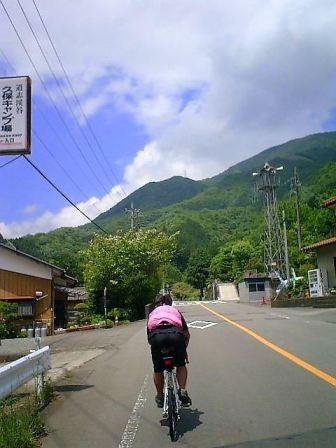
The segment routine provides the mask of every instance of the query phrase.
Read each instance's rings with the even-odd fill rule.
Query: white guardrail
[[[46,346],[27,355],[0,368],[0,399],[5,398],[17,389],[32,379],[36,379],[38,389],[42,389],[44,373],[51,368],[50,353],[50,347]]]

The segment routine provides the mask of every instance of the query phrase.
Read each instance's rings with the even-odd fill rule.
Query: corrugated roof
[[[1,298],[0,301],[31,301],[35,300],[35,298],[30,296],[16,296],[12,297],[9,297]]]
[[[324,201],[323,204],[328,207],[329,206],[336,204],[336,196],[334,196]]]
[[[332,237],[318,242],[302,248],[303,251],[307,251],[317,249],[321,247],[327,246],[332,244],[336,244],[336,236],[334,236]]]

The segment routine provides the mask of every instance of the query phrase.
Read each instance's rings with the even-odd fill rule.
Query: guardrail
[[[51,368],[50,355],[50,347],[46,346],[27,355],[0,368],[0,399],[5,398],[17,389],[32,379],[36,379],[37,388],[37,392],[40,393],[43,387],[44,373]]]

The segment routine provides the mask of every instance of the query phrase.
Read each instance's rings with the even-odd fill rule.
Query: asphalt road
[[[280,309],[231,303],[208,303],[205,308],[199,304],[190,304],[179,307],[191,327],[190,356],[188,389],[193,401],[192,408],[183,410],[179,426],[180,436],[175,446],[199,448],[240,447],[246,448],[269,447],[336,447],[336,310]],[[64,335],[53,343],[53,350],[82,349],[98,347],[105,350],[103,354],[78,369],[58,385],[59,396],[45,411],[50,433],[42,445],[47,448],[110,447],[142,448],[171,446],[167,427],[161,417],[161,411],[155,406],[151,362],[145,335],[145,322],[139,322],[114,329]],[[208,326],[197,321],[209,322]]]

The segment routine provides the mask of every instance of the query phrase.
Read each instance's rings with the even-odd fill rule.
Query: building
[[[274,294],[274,290],[272,287],[272,279],[268,275],[262,274],[258,274],[252,271],[248,271],[238,285],[239,297],[241,302],[260,302],[264,299],[269,301],[273,298]]]
[[[336,235],[332,235],[328,238],[323,240],[305,247],[304,246],[303,251],[315,251],[317,258],[317,267],[321,269],[325,269],[327,272],[327,279],[328,289],[336,289]],[[336,213],[336,195],[323,202],[325,203],[323,204],[330,209],[334,210]]]
[[[73,288],[77,284],[77,280],[67,275],[63,269],[46,262],[0,242],[0,300],[18,304],[18,312],[20,319],[19,324],[23,326],[32,326],[41,325],[49,327],[49,333],[53,333],[54,329],[60,327],[65,327],[67,322],[66,312],[69,289]]]

